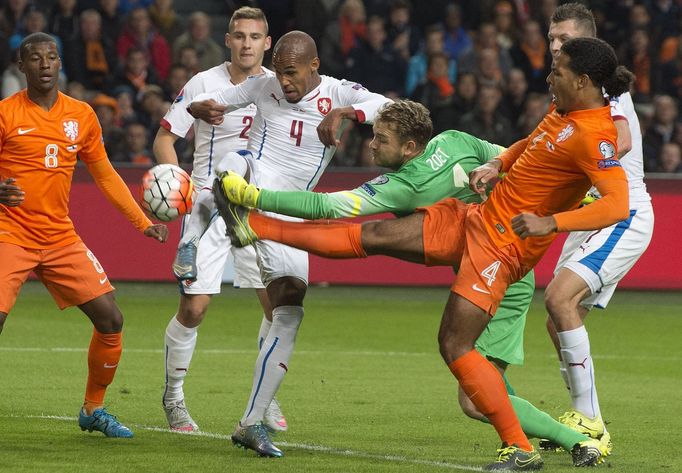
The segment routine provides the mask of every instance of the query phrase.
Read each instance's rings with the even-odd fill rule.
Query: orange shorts
[[[114,290],[98,260],[81,240],[67,246],[53,249],[31,249],[8,243],[0,242],[0,291],[0,312],[9,313],[15,302],[21,287],[32,270],[47,288],[60,309],[85,303]]]
[[[450,197],[431,206],[417,209],[425,213],[423,224],[423,240],[426,264],[430,266],[439,265],[453,265],[457,271],[457,277],[451,288],[452,292],[457,293],[491,315],[495,313],[509,285],[523,277],[524,273],[520,264],[516,248],[512,244],[499,248],[489,239],[482,217],[480,206],[476,204],[467,204]]]

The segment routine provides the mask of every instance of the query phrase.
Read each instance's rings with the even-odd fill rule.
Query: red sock
[[[361,225],[357,224],[326,220],[306,222],[289,222],[265,216],[257,212],[252,211],[249,215],[249,224],[254,232],[258,235],[259,239],[276,241],[321,256],[329,258],[363,258],[367,256],[362,246],[361,239]]]
[[[100,333],[94,328],[88,354],[88,378],[86,388],[84,407],[88,413],[97,408],[103,406],[105,393],[108,386],[112,382],[121,356],[122,348],[122,333],[114,333],[108,334]]]
[[[522,430],[507,394],[503,380],[496,368],[477,351],[473,350],[449,363],[449,368],[458,380],[462,388],[480,412],[488,418],[497,431],[502,441],[510,445],[515,444],[520,448],[529,452],[533,448]]]

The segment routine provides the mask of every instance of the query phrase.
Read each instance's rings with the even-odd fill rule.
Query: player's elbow
[[[623,140],[623,142],[619,142],[618,153],[618,157],[619,159],[623,157],[626,154],[631,151],[632,147],[632,141],[630,140]]]

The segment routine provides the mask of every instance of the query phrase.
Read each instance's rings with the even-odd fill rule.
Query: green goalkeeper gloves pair
[[[240,175],[231,171],[227,171],[220,174],[220,178],[223,190],[226,196],[232,203],[246,207],[253,208],[257,207],[260,190],[253,184],[250,184]]]

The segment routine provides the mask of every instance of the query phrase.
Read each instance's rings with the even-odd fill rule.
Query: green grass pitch
[[[0,338],[0,472],[395,472],[476,471],[494,459],[498,439],[492,427],[467,419],[458,409],[455,381],[438,355],[436,337],[439,319],[448,293],[447,289],[385,288],[310,288],[306,301],[306,314],[288,374],[278,395],[291,429],[275,438],[286,454],[283,459],[263,459],[232,446],[228,437],[242,413],[250,390],[260,312],[253,292],[225,287],[222,296],[216,297],[199,332],[198,345],[185,388],[187,403],[203,434],[194,436],[168,433],[161,405],[163,385],[163,332],[178,303],[174,285],[119,284],[117,298],[125,316],[124,353],[114,384],[108,389],[107,406],[135,431],[135,439],[109,439],[80,431],[75,420],[83,396],[86,373],[86,351],[91,332],[89,321],[75,308],[60,313],[43,287],[33,282],[25,286]],[[601,405],[614,441],[614,453],[600,469],[621,473],[681,472],[682,411],[682,294],[617,292],[608,310],[593,314],[588,319]],[[553,349],[545,332],[541,292],[537,293],[526,328],[526,366],[509,369],[509,377],[518,394],[556,417],[569,407],[569,400],[560,378]],[[574,471],[568,454],[543,454],[546,472]]]

